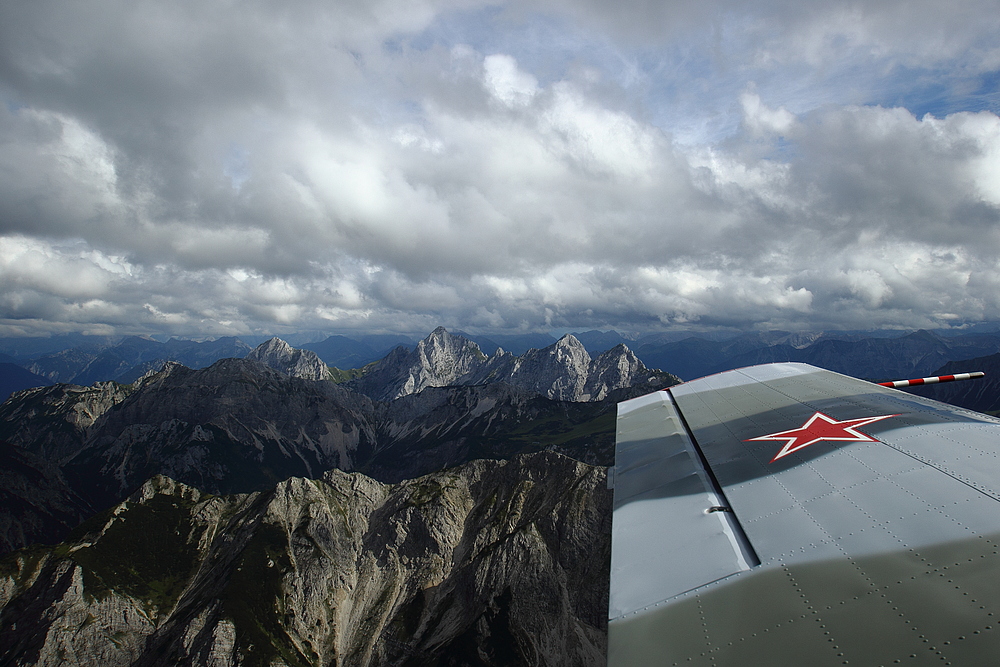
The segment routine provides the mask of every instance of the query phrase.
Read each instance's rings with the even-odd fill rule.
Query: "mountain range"
[[[634,352],[648,366],[667,370],[686,380],[736,368],[771,362],[801,362],[864,379],[902,379],[927,376],[948,362],[974,358],[1000,352],[1000,333],[978,333],[946,337],[936,333],[922,330],[895,337],[864,335],[824,334],[809,335],[778,332],[754,333],[723,341],[692,337],[683,340],[660,343],[639,341]]]
[[[613,413],[616,400],[677,383],[675,376],[646,369],[624,346],[592,359],[570,335],[545,349],[517,357],[500,351],[487,358],[473,342],[438,329],[411,351],[399,348],[358,379],[341,384],[318,378],[330,372],[312,351],[295,350],[279,339],[267,340],[243,359],[225,358],[205,369],[191,369],[173,361],[131,383],[99,382],[87,387],[63,383],[21,391],[0,405],[0,438],[7,461],[6,483],[0,485],[0,549],[7,551],[41,540],[61,539],[73,525],[100,508],[119,501],[153,475],[162,474],[211,494],[261,491],[290,476],[315,478],[331,468],[365,471],[387,482],[396,482],[480,457],[508,458],[517,454],[545,449],[567,452],[584,461],[608,465],[613,446]]]
[[[624,345],[592,358],[572,335],[519,357],[499,349],[488,356],[473,342],[439,328],[411,350],[400,348],[347,382],[330,381],[331,371],[313,351],[295,349],[279,339],[265,341],[243,358],[225,358],[199,370],[171,361],[130,383],[57,384],[19,391],[0,406],[0,550],[10,553],[0,561],[0,662],[4,664],[211,665],[504,665],[598,665],[604,663],[611,513],[605,468],[613,459],[615,406],[619,400],[678,382],[668,374],[647,369]]]
[[[927,375],[949,362],[1000,353],[1000,332],[888,332],[749,332],[740,335],[657,333],[640,336],[597,330],[572,334],[593,359],[624,343],[646,367],[662,369],[686,380],[739,367],[775,361],[799,361],[862,378],[894,379]],[[245,357],[255,348],[236,337],[200,342],[171,339],[165,342],[139,337],[115,338],[71,335],[42,339],[0,339],[0,363],[16,364],[35,375],[14,379],[15,369],[0,366],[0,400],[5,383],[11,391],[52,382],[68,382],[85,385],[108,380],[130,383],[150,370],[157,370],[167,361],[175,361],[191,368],[204,368],[225,357]],[[421,342],[403,335],[334,336],[299,345],[299,350],[314,352],[323,363],[334,369],[337,380],[357,379],[364,368],[392,354],[412,353]],[[476,344],[488,359],[502,349],[514,356],[547,349],[558,342],[552,335],[541,333],[484,336],[455,332],[455,336]],[[259,345],[266,339],[249,337]]]
[[[102,346],[76,347],[50,354],[46,354],[25,363],[24,367],[31,372],[55,382],[89,385],[95,382],[113,380],[127,385],[150,370],[158,370],[166,361],[175,361],[191,368],[203,368],[222,358],[232,357],[243,358],[254,349],[237,338],[228,337],[206,342],[200,342],[172,339],[164,343],[132,335],[113,345]]]
[[[264,354],[266,339],[254,348],[238,338],[232,337],[203,342],[175,339],[162,342],[143,337],[134,336],[117,339],[101,337],[64,336],[52,338],[48,346],[34,339],[0,339],[0,348],[16,355],[0,353],[0,367],[0,393],[1,402],[15,390],[59,382],[86,386],[102,380],[130,384],[151,370],[158,370],[169,360],[195,369],[204,368],[221,359]],[[303,344],[295,354],[307,356],[317,370],[313,375],[318,379],[333,377],[340,380],[360,377],[360,369],[382,360],[389,354],[411,353],[418,347],[427,348],[427,341],[414,341],[405,336],[369,335],[357,340],[341,336],[330,336],[319,342]],[[511,345],[501,356],[510,363],[515,356],[551,349],[559,341],[546,334],[494,336]],[[615,332],[588,332],[579,336],[593,343],[595,334],[601,337],[602,344],[582,345],[589,355],[599,355],[625,340]],[[492,356],[502,348],[492,338],[459,334],[452,337],[477,345],[482,354]],[[319,366],[320,362],[334,369],[334,376],[324,376]],[[51,351],[51,348],[67,344],[72,346]],[[29,373],[18,371],[14,366],[19,366]],[[605,345],[610,340],[618,341],[613,345]],[[582,342],[573,336],[573,343]],[[290,354],[286,349],[279,356]]]
[[[758,333],[728,339],[656,336],[634,340],[640,355],[616,332],[588,332],[509,352],[497,341],[438,330],[412,344],[391,337],[348,343],[333,337],[296,348],[275,337],[252,347],[235,338],[202,343],[132,338],[0,361],[39,374],[43,385],[18,391],[0,405],[0,554],[0,656],[0,664],[201,665],[599,665],[604,663],[611,510],[605,468],[613,463],[616,403],[680,381],[643,361],[659,358],[692,375],[769,360],[804,361],[861,377],[888,379],[925,375],[960,358],[1000,372],[1000,336],[992,333],[947,337],[928,332],[889,336]],[[995,408],[996,385],[967,383],[922,388]],[[359,363],[338,368],[328,360],[334,352]]]
[[[365,370],[364,374],[347,382],[347,386],[376,400],[391,400],[432,387],[473,385],[499,382],[531,391],[555,400],[584,401],[605,399],[615,389],[639,385],[667,386],[678,381],[675,376],[646,368],[626,346],[619,345],[592,359],[583,345],[570,333],[544,349],[530,349],[519,357],[500,348],[488,357],[474,341],[447,332],[440,326],[412,350],[400,347]]]

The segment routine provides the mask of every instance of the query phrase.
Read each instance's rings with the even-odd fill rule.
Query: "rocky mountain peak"
[[[274,337],[260,344],[252,353],[255,354],[266,354],[279,355],[283,356],[292,354],[295,350],[285,341],[278,337]]]
[[[567,333],[558,340],[555,344],[555,348],[572,349],[585,349],[584,345],[571,333]]]
[[[416,349],[426,354],[453,354],[457,352],[471,352],[482,358],[486,358],[478,344],[464,337],[451,334],[443,327],[438,327],[424,339],[418,342]]]
[[[447,384],[469,373],[486,360],[486,356],[476,343],[463,337],[450,334],[442,327],[438,327],[429,336],[418,343],[415,351],[422,370]],[[428,386],[443,386],[439,384],[432,384]]]
[[[589,400],[584,394],[584,386],[586,382],[591,358],[583,346],[572,334],[567,334],[551,346],[541,349],[533,349],[514,359],[507,372],[503,374],[502,381],[537,392],[551,399],[572,401]]]
[[[353,388],[377,400],[391,400],[419,392],[426,388],[471,384],[477,384],[490,361],[476,343],[463,337],[451,334],[443,327],[438,327],[412,350],[397,348],[383,359],[364,377],[352,384]]]
[[[635,384],[642,384],[667,386],[678,380],[674,376],[647,368],[629,348],[623,344],[618,344],[613,348],[604,352],[592,361],[589,367],[588,379],[585,388],[585,393],[590,396],[590,400],[603,400],[614,390]]]
[[[328,371],[326,366],[315,352],[294,348],[284,341],[276,336],[261,344],[245,357],[260,362],[273,369],[290,376],[310,380],[325,380],[328,376]]]
[[[589,364],[592,359],[583,344],[572,334],[566,334],[555,343],[552,347],[554,355],[559,359],[565,360],[567,362]]]
[[[567,334],[548,347],[530,350],[519,357],[500,349],[488,358],[476,343],[461,336],[451,334],[443,327],[438,327],[413,350],[398,348],[380,362],[365,376],[351,383],[351,387],[377,400],[390,400],[417,393],[429,387],[472,385],[499,382],[538,393],[550,399],[573,401],[600,400],[616,389],[652,382],[658,387],[676,383],[677,379],[667,374],[648,371],[627,347],[621,345],[601,355],[599,363],[591,357],[582,343],[573,334]]]
[[[133,384],[137,388],[142,386],[149,382],[165,379],[178,370],[186,368],[181,364],[174,361],[166,361],[158,370],[154,368],[147,371],[136,380]]]

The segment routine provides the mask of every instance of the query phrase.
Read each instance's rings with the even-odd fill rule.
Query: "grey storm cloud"
[[[426,331],[439,324],[485,330],[615,326],[631,330],[687,326],[834,328],[945,326],[1000,318],[1000,123],[997,97],[971,84],[1000,70],[998,3],[974,2],[915,10],[910,3],[764,3],[750,11],[740,3],[625,3],[611,12],[606,3],[559,2],[536,4],[256,2],[60,2],[10,3],[0,8],[0,295],[0,335],[69,331],[223,334],[301,329]],[[923,113],[929,83],[947,93],[947,112]]]

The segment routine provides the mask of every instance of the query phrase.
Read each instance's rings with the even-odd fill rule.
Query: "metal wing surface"
[[[1000,420],[806,365],[766,364],[722,373],[621,403],[618,410],[609,633],[609,665],[987,665],[1000,661]]]

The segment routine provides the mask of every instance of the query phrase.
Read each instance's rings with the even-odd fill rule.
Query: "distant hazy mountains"
[[[777,361],[799,361],[862,378],[894,379],[927,375],[948,362],[1000,353],[1000,333],[974,333],[946,336],[931,332],[813,333],[755,332],[727,338],[675,333],[627,337],[615,332],[591,331],[573,334],[573,348],[582,347],[593,361],[620,345],[627,345],[631,355],[649,369],[660,369],[687,380],[729,369]],[[0,363],[13,363],[50,382],[68,382],[85,385],[108,380],[129,383],[151,370],[159,370],[165,361],[174,361],[191,368],[205,368],[221,358],[244,358],[255,348],[234,337],[199,343],[174,339],[164,343],[147,338],[131,337],[120,340],[99,337],[61,336],[43,342],[33,339],[0,339]],[[335,336],[299,346],[300,353],[311,352],[324,364],[341,371],[332,376],[339,381],[357,379],[373,370],[367,367],[378,362],[380,376],[387,377],[402,362],[412,368],[417,345],[427,349],[428,344],[397,335],[367,335],[354,338]],[[488,364],[462,359],[472,364],[465,372],[470,382],[489,378],[490,372],[507,373],[510,382],[530,360],[512,364],[512,358],[528,354],[537,362],[550,353],[558,340],[545,333],[483,336],[452,332],[448,335],[475,344]],[[15,370],[0,366],[0,386],[23,388],[25,382],[45,383],[24,375],[14,380]],[[600,387],[584,385],[555,390],[562,396],[600,395]],[[437,382],[425,372],[417,371],[413,377],[414,386],[437,386]],[[356,387],[370,393],[370,383],[356,383]],[[40,353],[63,344],[65,349]],[[458,369],[444,375],[458,377]]]
[[[950,362],[935,370],[931,375],[947,375],[975,371],[982,371],[987,375],[980,379],[909,388],[906,391],[965,408],[996,415],[1000,414],[1000,353],[956,362]]]
[[[130,383],[150,370],[159,370],[166,361],[173,361],[191,368],[203,368],[222,358],[232,357],[243,358],[253,349],[236,338],[222,338],[204,343],[174,339],[162,343],[151,339],[133,336],[106,347],[93,346],[72,348],[56,353],[43,355],[25,364],[26,369],[53,382],[62,382],[85,385],[100,381],[114,380],[125,384]]]
[[[350,369],[359,368],[382,358],[393,349],[400,346],[412,349],[417,341],[405,336],[381,335],[370,335],[360,336],[356,339],[338,335],[333,335],[320,342],[308,343],[298,346],[302,349],[313,351],[329,366],[341,369]]]
[[[53,382],[47,378],[37,375],[14,363],[0,362],[0,404],[4,401],[14,392],[29,388],[49,385]]]
[[[664,369],[687,380],[730,369],[771,362],[801,362],[853,376],[868,379],[899,379],[927,376],[947,362],[977,357],[1000,352],[1000,334],[974,334],[946,337],[927,331],[918,331],[907,335],[891,338],[870,336],[829,334],[808,335],[773,332],[749,334],[725,341],[717,341],[694,337],[678,341],[656,342],[639,340],[634,352],[647,366]]]

